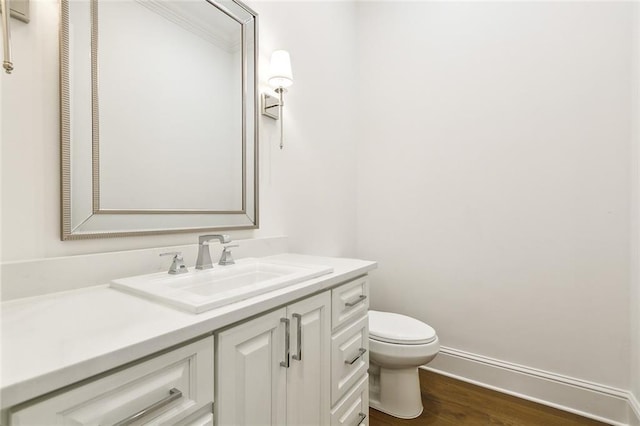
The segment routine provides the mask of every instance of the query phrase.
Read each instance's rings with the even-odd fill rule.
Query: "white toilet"
[[[418,417],[423,412],[418,372],[418,367],[431,361],[438,354],[440,346],[438,338],[434,329],[421,321],[404,315],[370,310],[369,315],[369,334],[370,368],[369,398],[371,407],[395,417],[407,419]]]

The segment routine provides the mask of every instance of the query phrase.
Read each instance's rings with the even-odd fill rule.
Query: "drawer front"
[[[173,424],[172,426],[214,426],[214,420],[212,411],[211,407],[202,407],[204,408],[196,412],[184,419]]]
[[[363,426],[369,424],[368,380],[368,376],[366,374],[358,383],[332,411],[331,426]]]
[[[367,312],[369,305],[369,288],[368,279],[366,276],[354,280],[333,289],[332,292],[332,328],[335,330],[347,324],[351,321],[362,316]]]
[[[202,415],[198,417],[193,420],[191,420],[186,423],[183,424],[186,426],[214,426],[213,417],[213,413],[207,413],[209,414]]]
[[[206,410],[213,402],[213,337],[211,336],[117,372],[95,380],[15,411],[10,414],[10,425],[95,425],[134,424],[174,425],[180,420],[201,409]]]
[[[369,364],[368,317],[365,315],[350,326],[336,334],[332,337],[331,370],[331,402],[332,406],[338,402],[350,388],[358,382],[367,372]]]
[[[214,426],[213,419],[213,413],[209,413],[204,415],[203,415],[185,424],[185,426]]]

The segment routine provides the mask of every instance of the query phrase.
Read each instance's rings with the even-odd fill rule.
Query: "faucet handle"
[[[237,244],[229,244],[223,246],[223,250],[220,259],[218,263],[220,265],[231,265],[235,264],[235,262],[232,256],[231,250],[230,249],[235,247],[239,247],[239,245]]]
[[[164,256],[173,255],[173,260],[168,272],[170,274],[178,274],[187,273],[188,270],[185,264],[182,256],[182,252],[168,252],[164,253],[161,253],[160,256]]]

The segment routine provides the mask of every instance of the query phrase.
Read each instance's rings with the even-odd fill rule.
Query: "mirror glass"
[[[238,1],[177,0],[62,0],[61,55],[63,217],[63,240],[148,233],[255,228],[257,224],[257,165],[256,14]]]

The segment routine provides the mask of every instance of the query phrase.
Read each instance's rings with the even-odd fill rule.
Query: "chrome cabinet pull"
[[[134,414],[119,422],[115,423],[115,426],[126,426],[131,424],[139,420],[145,416],[163,407],[176,400],[181,398],[183,395],[181,391],[175,388],[169,390],[169,395],[161,400],[156,402],[149,406]]]
[[[293,313],[292,317],[297,319],[297,353],[291,357],[295,360],[302,361],[302,345],[301,341],[302,337],[302,315]]]
[[[345,306],[350,307],[352,307],[363,301],[367,299],[367,296],[365,295],[360,295],[358,298],[350,302],[345,302]]]
[[[359,414],[358,422],[357,420],[356,426],[358,426],[362,424],[366,418],[367,417],[365,413],[361,412]]]
[[[4,52],[3,67],[8,75],[13,71],[13,64],[11,60],[10,31],[10,5],[9,0],[0,0],[0,4],[2,15],[3,41]]]
[[[287,318],[281,318],[279,321],[285,324],[285,360],[280,362],[280,366],[287,368],[289,368],[290,364],[290,320]]]
[[[360,348],[357,355],[353,358],[349,360],[345,360],[345,364],[353,365],[351,364],[353,364],[367,352],[367,350],[363,348]]]

